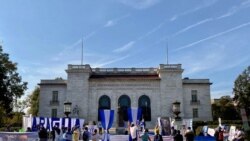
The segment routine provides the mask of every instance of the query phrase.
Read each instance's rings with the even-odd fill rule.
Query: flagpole
[[[83,65],[83,40],[82,38],[82,42],[81,55],[81,65]]]

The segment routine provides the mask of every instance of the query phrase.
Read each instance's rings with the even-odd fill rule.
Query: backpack
[[[223,132],[221,131],[219,131],[218,138],[220,140],[224,140]]]
[[[87,131],[84,131],[82,137],[84,141],[88,140],[89,136]]]

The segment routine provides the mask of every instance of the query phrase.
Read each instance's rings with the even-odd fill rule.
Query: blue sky
[[[177,63],[181,63],[184,70],[183,77],[196,78],[209,78],[212,83],[211,90],[212,98],[217,98],[223,95],[232,95],[232,89],[236,78],[250,63],[250,46],[249,42],[250,32],[250,0],[76,0],[72,1],[60,0],[42,0],[38,1],[30,0],[0,0],[1,5],[0,12],[0,41],[3,46],[4,52],[9,53],[11,60],[18,63],[18,71],[24,80],[29,83],[26,94],[30,93],[40,81],[40,79],[53,79],[57,77],[61,77],[66,78],[66,72],[67,64],[81,64],[81,40],[84,39],[84,51],[83,64],[89,64],[93,67],[157,67],[162,63],[166,63],[166,46],[168,46],[169,54],[169,63],[173,64]]]

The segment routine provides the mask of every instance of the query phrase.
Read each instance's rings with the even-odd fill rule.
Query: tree
[[[246,110],[246,113],[250,113],[250,82],[250,66],[248,66],[237,78],[234,83],[234,90],[233,88],[234,96],[234,102],[235,102],[238,109],[243,108]]]
[[[38,87],[36,87],[34,91],[33,90],[32,94],[28,96],[27,101],[29,107],[30,107],[28,111],[28,113],[34,115],[32,116],[36,116],[38,115],[39,105],[39,100],[40,88]]]
[[[213,103],[212,106],[213,120],[217,120],[219,117],[223,119],[224,120],[239,120],[240,118],[240,116],[233,103],[233,99],[229,96],[222,96],[219,100]]]
[[[9,54],[3,52],[2,46],[0,46],[0,106],[4,111],[5,113],[9,113],[12,111],[13,107],[13,103],[15,98],[20,98],[24,93],[24,92],[27,88],[27,82],[22,82],[22,79],[17,72],[17,63],[13,63],[13,62],[9,60]]]

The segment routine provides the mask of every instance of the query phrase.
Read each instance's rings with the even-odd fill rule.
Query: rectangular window
[[[58,101],[58,91],[53,91],[52,94],[52,101]]]
[[[193,108],[193,118],[198,118],[199,117],[198,112],[198,108]]]
[[[197,102],[198,101],[197,94],[197,90],[192,90],[191,93],[191,101],[193,102]]]
[[[57,117],[57,109],[52,109],[51,112],[51,117]]]

